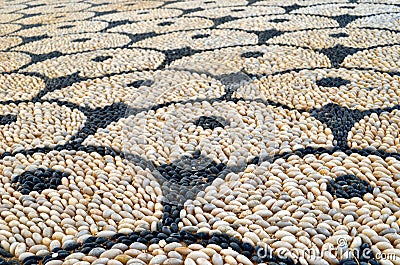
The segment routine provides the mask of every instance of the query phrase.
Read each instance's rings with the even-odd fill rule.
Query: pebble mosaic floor
[[[290,264],[400,265],[400,2],[396,0],[197,0],[190,1],[76,0],[0,0],[0,265],[126,265],[209,265]]]

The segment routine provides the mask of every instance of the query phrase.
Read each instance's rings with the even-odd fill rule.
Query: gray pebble
[[[122,243],[118,243],[114,245],[113,244],[112,249],[119,249],[123,251],[127,250],[129,247],[126,245]]]
[[[93,248],[88,254],[89,256],[93,256],[98,257],[107,250],[104,250],[106,249],[99,247],[95,247],[97,248]]]
[[[146,250],[147,248],[148,247],[144,244],[139,242],[135,242],[131,244],[130,247],[131,249],[142,250]]]

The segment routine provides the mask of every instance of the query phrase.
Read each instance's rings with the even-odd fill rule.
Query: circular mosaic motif
[[[87,51],[91,51],[93,47],[97,47],[97,49],[112,48],[123,46],[130,42],[130,38],[127,36],[114,33],[81,33],[79,34],[72,34],[54,37],[28,43],[18,47],[14,50],[21,51],[30,52],[36,54],[44,54],[53,52],[57,51],[64,54],[82,52]]]
[[[156,48],[164,50],[180,49],[181,48],[189,47],[193,49],[200,50],[223,47],[238,45],[239,43],[246,44],[257,44],[257,35],[235,30],[212,30],[204,29],[202,30],[195,30],[188,32],[181,32],[171,33],[150,38],[135,43],[133,46],[151,48]]]
[[[37,77],[24,75],[20,74],[4,74],[0,76],[0,89],[1,101],[25,100],[29,100],[37,94],[39,93],[39,91],[45,88],[45,83],[41,79]]]
[[[400,6],[397,0],[290,0],[286,1],[268,0],[135,1],[85,0],[3,0],[0,6],[0,265],[295,265],[396,265],[400,263],[400,222],[399,61],[399,30]]]
[[[292,47],[270,46],[246,46],[242,47],[237,47],[220,49],[213,51],[207,51],[177,60],[171,64],[171,68],[194,70],[201,72],[210,72],[216,75],[229,74],[243,70],[247,73],[252,74],[268,74],[303,68],[330,67],[330,60],[324,55],[307,49]],[[286,60],[281,60],[284,55]],[[226,65],[220,62],[227,62]]]
[[[85,120],[85,116],[77,110],[72,110],[66,107],[48,103],[39,104],[29,103],[22,103],[17,105],[13,104],[5,105],[0,105],[0,117],[10,116],[8,122],[1,122],[0,128],[1,132],[0,145],[0,154],[17,152],[26,149],[49,147],[57,145],[62,145],[83,127]]]
[[[371,71],[349,70],[341,68],[342,69],[331,69],[303,70],[299,72],[292,72],[264,77],[257,81],[256,89],[245,87],[239,89],[237,93],[241,96],[244,95],[248,98],[255,98],[259,97],[265,100],[271,100],[296,109],[305,109],[320,108],[327,104],[332,103],[348,108],[362,110],[392,107],[398,105],[400,101],[399,94],[397,87],[400,81],[400,77],[378,72]]]
[[[31,59],[29,55],[23,53],[13,52],[0,52],[0,72],[10,72],[15,70],[31,62]]]
[[[191,30],[195,29],[208,28],[214,25],[212,21],[208,19],[195,17],[192,18],[188,17],[182,17],[180,18],[156,19],[121,25],[113,28],[108,31],[110,32],[140,34],[151,32],[154,32],[158,34],[167,33],[182,30]]]
[[[108,50],[103,50],[91,51],[83,53],[68,55],[46,60],[32,65],[24,69],[23,71],[39,73],[51,78],[61,77],[65,75],[76,73],[83,77],[97,77],[108,74],[139,70],[154,69],[162,63],[164,59],[164,54],[155,51],[135,49],[112,49]]]
[[[81,12],[61,12],[45,14],[42,15],[40,14],[29,16],[22,18],[15,22],[25,25],[45,24],[54,23],[69,21],[81,20],[88,19],[92,18],[95,14],[94,12],[88,12],[85,11]],[[23,17],[20,14],[18,18]],[[0,17],[0,22],[1,20],[1,15]]]
[[[141,10],[138,10],[118,12],[109,14],[102,15],[95,18],[98,19],[113,22],[118,21],[122,21],[126,20],[133,21],[139,21],[157,19],[176,17],[182,14],[182,11],[178,9],[145,9]]]
[[[244,30],[251,30],[262,31],[276,29],[274,30],[288,31],[292,31],[308,29],[315,28],[322,28],[337,27],[338,23],[334,20],[329,18],[321,17],[317,17],[302,15],[289,15],[285,14],[285,15],[264,16],[245,18],[240,19],[225,23],[219,26],[219,28],[223,28],[234,29],[238,28]]]
[[[30,28],[18,31],[15,35],[26,37],[32,37],[45,35],[48,36],[56,36],[74,34],[78,34],[82,32],[96,32],[100,31],[104,29],[108,26],[108,22],[92,21],[77,21],[75,22],[71,21],[69,22],[64,22],[44,25],[42,26]],[[57,42],[62,40],[56,40]]]

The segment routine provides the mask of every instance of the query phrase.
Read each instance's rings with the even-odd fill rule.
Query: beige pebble
[[[237,262],[234,257],[230,256],[225,256],[225,257],[224,259],[227,264],[232,265],[237,265]]]
[[[162,264],[166,259],[167,261],[167,256],[163,255],[158,255],[156,256],[151,259],[149,264],[151,265],[155,265]]]
[[[163,264],[166,265],[179,265],[183,264],[183,260],[174,258],[167,258],[169,259],[165,260]]]
[[[111,259],[115,258],[118,254],[119,255],[123,253],[121,250],[117,249],[109,249],[111,250],[107,250],[100,255],[100,258],[106,258]]]
[[[107,264],[108,265],[123,265],[123,263],[117,260],[113,259],[112,259],[108,261]]]
[[[184,262],[184,265],[196,265],[196,262],[190,258],[186,258]]]
[[[197,260],[199,258],[210,259],[210,257],[205,253],[201,251],[194,251],[190,253],[189,253],[187,257],[188,258],[192,258],[190,259]]]
[[[250,265],[254,264],[245,256],[240,254],[236,257],[236,260],[240,263],[241,263],[245,265]]]

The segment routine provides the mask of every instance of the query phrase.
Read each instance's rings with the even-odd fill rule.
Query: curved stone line
[[[293,260],[276,256],[271,253],[265,253],[266,258],[258,256],[264,248],[257,246],[255,247],[248,243],[244,243],[238,239],[230,236],[224,233],[217,233],[210,235],[204,232],[194,233],[181,230],[180,232],[172,233],[168,236],[160,230],[154,231],[144,230],[140,232],[134,232],[126,235],[121,233],[117,233],[112,236],[104,237],[89,236],[82,244],[78,243],[72,243],[68,246],[64,248],[56,248],[51,250],[51,253],[44,257],[34,255],[26,258],[22,261],[23,265],[30,265],[39,264],[39,262],[46,263],[51,260],[63,260],[71,254],[79,252],[87,254],[96,246],[100,246],[107,250],[111,249],[114,244],[126,242],[122,244],[135,244],[148,247],[149,244],[164,240],[168,243],[179,242],[187,245],[190,243],[197,243],[206,246],[209,244],[214,244],[218,245],[223,249],[231,248],[237,252],[245,256],[257,264],[263,262],[279,262],[279,264],[294,265]]]
[[[379,115],[383,112],[390,112],[396,109],[398,110],[400,109],[400,105],[380,109],[380,108],[366,110],[362,111],[355,109],[350,109],[346,107],[341,107],[336,104],[330,103],[325,105],[321,108],[313,108],[308,111],[311,115],[330,128],[339,147],[344,148],[348,147],[347,142],[347,138],[349,131],[353,128],[354,124],[358,122],[365,117],[375,113]]]
[[[82,129],[71,139],[63,146],[57,146],[53,148],[38,148],[32,149],[29,153],[36,151],[43,152],[48,152],[52,150],[57,150],[63,147],[68,150],[74,146],[81,148],[81,144],[87,136],[94,134],[99,128],[105,127],[112,122],[116,121],[125,116],[128,111],[133,115],[150,110],[156,110],[170,105],[179,103],[183,104],[207,101],[211,103],[223,101],[231,101],[235,102],[248,100],[243,98],[232,98],[230,94],[228,93],[221,97],[212,99],[197,99],[160,104],[149,108],[137,109],[129,108],[126,104],[122,103],[115,104],[101,108],[92,109],[79,106],[72,103],[55,100],[51,100],[48,102],[56,102],[57,104],[66,106],[75,109],[75,108],[84,113],[87,118],[84,128]],[[336,120],[334,120],[342,117],[334,114],[332,117],[323,117],[323,113],[331,113],[331,110],[323,110],[332,107],[340,111],[349,109],[333,104],[329,104],[320,109],[313,109],[306,111],[313,115],[319,120],[327,125],[333,132],[335,139],[339,140],[339,149],[348,150],[347,141],[347,133],[345,134],[339,131]],[[400,105],[398,105],[393,107],[381,109],[375,109],[363,111],[353,110],[349,117],[357,117],[353,124],[361,119],[365,116],[374,113],[379,114],[386,111],[390,111],[396,109],[400,109]],[[260,99],[256,99],[251,101],[253,101],[276,107],[280,107],[291,110],[295,110],[287,106],[271,101],[263,101]],[[6,152],[0,158],[11,155],[14,155]],[[114,114],[112,110],[119,110],[118,114]],[[102,123],[96,123],[96,119],[101,119]],[[108,115],[108,119],[104,119],[104,114]],[[348,126],[347,131],[351,130],[352,126]],[[300,112],[304,112],[307,110],[296,110]],[[24,153],[24,151],[20,151],[13,154],[20,153]],[[38,100],[39,103],[45,100]]]

